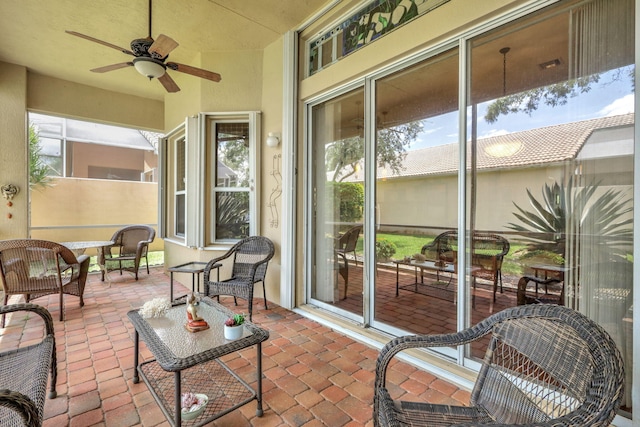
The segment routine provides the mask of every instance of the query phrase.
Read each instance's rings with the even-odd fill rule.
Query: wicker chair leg
[[[6,314],[4,313],[2,314],[1,327],[4,328],[5,326],[5,322]],[[8,295],[5,291],[4,294],[4,299],[3,306],[6,306],[8,301]]]
[[[265,282],[263,281],[262,280],[263,291],[263,295],[265,307],[265,310],[269,308],[267,306],[266,289]]]
[[[59,304],[60,310],[59,320],[62,321],[64,320],[64,296],[62,288],[60,288]]]

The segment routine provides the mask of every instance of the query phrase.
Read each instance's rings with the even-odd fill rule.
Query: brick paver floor
[[[59,307],[55,297],[41,298],[33,302],[45,306],[52,313],[56,332],[58,365],[57,398],[46,402],[44,427],[63,426],[169,426],[167,421],[144,383],[133,384],[133,328],[126,315],[129,310],[137,308],[150,299],[169,294],[169,278],[161,268],[153,268],[150,275],[140,272],[140,281],[135,281],[130,273],[111,272],[111,286],[100,281],[97,274],[90,275],[85,293],[85,307],[79,308],[77,297],[65,296],[65,322],[57,321]],[[371,426],[375,360],[379,351],[298,314],[271,303],[266,311],[260,298],[254,304],[254,322],[270,331],[270,339],[263,344],[263,396],[264,415],[260,418],[255,416],[256,402],[251,403],[213,422],[211,426]],[[394,397],[402,396],[406,399],[426,399],[435,403],[468,404],[469,393],[402,362],[394,362],[390,374],[395,384],[389,388]],[[8,317],[7,327],[0,330],[0,345],[3,350],[33,337],[34,326],[25,318]],[[255,385],[255,349],[250,348],[225,357],[224,361],[250,384]],[[177,283],[175,295],[184,295],[188,289]],[[223,298],[221,302],[234,310],[232,298]],[[236,311],[246,311],[246,302],[240,300]],[[151,357],[146,347],[142,346],[144,357]],[[14,297],[9,302],[22,302],[21,297]]]

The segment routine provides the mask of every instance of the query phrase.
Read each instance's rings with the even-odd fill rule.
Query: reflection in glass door
[[[458,282],[456,262],[452,252],[439,247],[436,237],[444,233],[453,233],[457,230],[458,210],[458,48],[446,51],[398,72],[377,80],[375,84],[376,138],[376,229],[375,321],[398,330],[421,334],[455,332],[457,328],[457,290]]]
[[[361,320],[363,311],[363,219],[364,197],[363,171],[364,167],[364,115],[363,110],[364,92],[361,88],[311,107],[312,134],[311,138],[312,200],[312,271],[310,295],[313,302],[327,309],[341,313],[356,320]]]
[[[634,82],[634,2],[629,0],[566,1],[474,38],[470,44],[470,94],[467,107],[470,133],[468,153],[473,153],[469,175],[469,228],[477,232],[488,232],[504,236],[510,243],[510,250],[502,261],[498,291],[494,300],[481,297],[489,291],[491,283],[479,281],[476,291],[476,309],[487,305],[494,313],[515,304],[554,303],[568,306],[585,314],[603,326],[616,342],[623,357],[627,374],[622,410],[631,412],[632,350],[633,228]],[[487,314],[472,309],[472,324],[482,320]],[[470,355],[480,357],[485,349],[473,348]]]

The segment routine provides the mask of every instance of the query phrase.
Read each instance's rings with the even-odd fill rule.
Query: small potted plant
[[[234,314],[225,321],[224,328],[224,335],[226,339],[231,340],[237,339],[241,337],[243,332],[243,325],[245,321],[245,314]]]

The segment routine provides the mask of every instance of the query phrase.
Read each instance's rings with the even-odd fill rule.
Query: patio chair
[[[415,335],[396,338],[388,343],[381,351],[377,360],[374,399],[374,426],[518,425],[555,426],[609,426],[621,401],[623,389],[624,370],[621,356],[614,342],[601,326],[580,313],[566,307],[547,304],[533,304],[506,309],[461,332],[441,335]],[[469,343],[487,336],[490,340],[470,400],[470,407],[414,402],[394,401],[388,391],[386,373],[390,362],[397,353],[410,348],[451,347]]]
[[[155,238],[155,231],[152,227],[145,225],[131,225],[123,228],[115,232],[111,239],[115,244],[103,247],[99,254],[99,264],[105,268],[102,271],[102,281],[105,281],[105,274],[109,271],[108,264],[117,262],[120,273],[128,268],[123,267],[123,261],[133,262],[133,271],[135,275],[135,280],[138,280],[138,272],[141,259],[145,258],[147,272],[149,275],[148,248]]]
[[[346,255],[352,253],[357,267],[358,263],[356,252],[356,248],[359,237],[362,231],[362,225],[357,225],[352,227],[339,237],[336,240],[336,246],[334,250],[335,254],[343,260],[343,266],[340,266],[339,271],[340,275],[343,277],[345,284],[345,300],[347,296],[349,264]]]
[[[14,319],[18,318],[20,323],[29,322],[28,329],[33,332],[24,335],[25,338],[17,348],[9,343],[3,343],[3,348],[0,354],[0,426],[42,426],[43,422],[45,401],[48,383],[49,387],[48,399],[53,399],[57,397],[56,385],[57,377],[56,339],[51,315],[45,308],[34,304],[11,304],[0,308],[2,315],[13,313]],[[39,336],[34,335],[36,331],[40,332]]]
[[[268,238],[260,236],[251,236],[238,242],[223,255],[208,262],[204,270],[204,294],[209,297],[223,295],[233,296],[237,306],[236,296],[248,301],[249,320],[252,320],[253,293],[255,283],[262,282],[265,308],[267,310],[266,287],[264,282],[269,260],[274,256],[274,245]],[[230,278],[223,280],[210,280],[210,271],[219,263],[227,263],[232,262]]]
[[[26,303],[37,298],[52,294],[59,294],[60,316],[60,321],[64,320],[64,294],[79,296],[80,307],[84,306],[83,295],[89,267],[89,257],[85,255],[75,256],[73,252],[66,247],[58,243],[42,240],[28,239],[0,240],[0,275],[4,292],[4,305],[6,306],[10,295],[24,295]],[[0,326],[4,328],[4,315]]]

